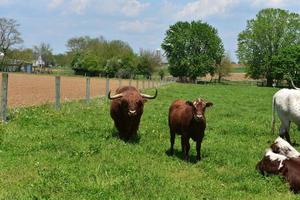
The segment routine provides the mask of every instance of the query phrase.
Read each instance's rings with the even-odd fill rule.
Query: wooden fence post
[[[61,85],[60,87],[61,83],[60,84],[61,77],[59,76],[55,76],[55,108],[58,109],[60,108],[61,104],[60,99],[61,101]]]
[[[109,84],[109,79],[107,76],[106,81],[106,90],[105,95],[107,98],[109,91],[109,87],[110,89]]]
[[[142,83],[142,89],[145,89],[145,80],[143,78]]]
[[[122,78],[119,78],[119,87],[123,86],[122,85]]]
[[[152,88],[154,88],[155,84],[155,79],[152,79]]]
[[[0,111],[1,115],[0,117],[2,121],[6,122],[7,120],[7,107],[8,91],[8,73],[2,73],[2,78],[1,95],[1,106]]]
[[[139,89],[139,79],[137,79],[136,82],[136,88]]]
[[[150,79],[148,79],[148,88],[150,88]]]
[[[129,81],[129,85],[130,87],[132,83],[132,79],[130,77]]]
[[[86,103],[89,103],[90,99],[90,77],[86,77]]]

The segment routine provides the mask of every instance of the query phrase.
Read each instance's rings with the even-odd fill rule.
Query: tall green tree
[[[159,67],[160,67],[162,62],[161,59],[160,55],[159,55],[154,51],[142,49],[140,49],[140,53],[139,54],[137,68],[138,74],[140,74],[148,78],[150,78],[153,72]]]
[[[97,75],[101,74],[105,76],[111,76],[130,77],[136,73],[136,56],[133,51],[129,44],[120,40],[115,40],[109,41],[104,39],[103,37],[91,38],[87,36],[83,36],[85,37],[72,38],[67,42],[67,46],[69,50],[69,54],[72,55],[71,66],[76,74],[82,74]]]
[[[192,21],[191,23],[187,22],[178,22],[175,24],[170,26],[166,33],[166,37],[161,45],[165,52],[169,63],[169,71],[173,76],[178,77],[182,80],[185,77],[189,77],[192,81],[198,76],[204,76],[208,73],[214,73],[216,63],[219,63],[222,57],[224,50],[222,42],[218,34],[216,29],[210,25],[201,21]]]
[[[269,8],[259,11],[255,18],[247,21],[246,29],[239,34],[238,39],[238,46],[237,55],[240,61],[248,66],[248,73],[251,77],[256,79],[261,78],[267,78],[267,86],[272,86],[273,79],[276,78],[274,73],[275,67],[272,61],[278,54],[283,49],[291,45],[299,44],[300,40],[300,18],[299,14],[280,9]]]
[[[230,55],[228,52],[227,53],[226,52],[222,58],[220,63],[216,65],[216,69],[215,73],[218,75],[218,82],[220,83],[222,78],[225,76],[229,75],[230,71],[231,73],[232,67]]]
[[[290,80],[290,75],[292,79],[293,79],[295,83],[300,84],[300,44],[298,45],[292,45],[285,48],[281,50],[277,56],[273,58],[272,63],[274,67],[275,68],[274,73],[275,78],[280,80],[281,79],[286,78],[289,82]]]

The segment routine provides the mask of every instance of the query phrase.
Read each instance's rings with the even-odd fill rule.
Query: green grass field
[[[223,85],[203,85],[173,84],[159,88],[159,94],[158,99],[147,101],[139,130],[139,139],[127,144],[116,137],[112,121],[109,115],[109,102],[103,100],[95,99],[88,106],[83,102],[73,102],[64,104],[60,111],[56,111],[52,106],[48,105],[37,107],[11,110],[9,123],[0,125],[0,199],[273,199],[299,199],[300,195],[295,195],[289,191],[288,185],[279,177],[262,177],[255,169],[255,165],[262,157],[264,151],[277,136],[270,133],[271,125],[271,101],[276,89],[251,86]],[[169,148],[169,134],[167,122],[168,107],[173,100],[179,98],[192,100],[198,97],[202,97],[213,102],[214,106],[207,111],[207,128],[202,146],[202,160],[195,164],[195,143],[191,141],[191,162],[187,163],[181,159],[180,137],[176,136],[175,147],[176,151],[172,158],[165,153]],[[300,138],[295,126],[292,126],[291,137],[299,142]]]
[[[236,67],[232,68],[231,74],[232,73],[245,73],[246,71],[246,67]]]

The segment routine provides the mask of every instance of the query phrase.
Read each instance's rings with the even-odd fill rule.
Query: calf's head
[[[205,120],[205,111],[207,107],[209,107],[213,106],[213,103],[212,102],[208,102],[200,98],[199,98],[192,102],[188,101],[187,100],[187,104],[188,104],[193,107],[193,112],[194,118],[196,121]]]
[[[142,113],[144,104],[147,100],[148,99],[155,99],[157,95],[157,89],[156,92],[154,96],[152,96],[145,94],[133,91],[120,93],[113,96],[110,95],[110,93],[109,91],[108,97],[110,100],[114,100],[118,99],[119,100],[121,112],[125,115],[127,115],[130,117],[132,117],[137,116],[137,115]]]
[[[256,169],[262,174],[264,175],[265,173],[268,174],[279,174],[281,171],[284,165],[284,161],[288,159],[286,156],[278,154],[273,152],[272,149],[267,149],[265,154],[262,160],[256,165]]]
[[[272,151],[275,153],[277,153],[285,156],[289,158],[295,158],[300,157],[300,153],[292,146],[286,141],[280,137],[278,137],[271,146]]]

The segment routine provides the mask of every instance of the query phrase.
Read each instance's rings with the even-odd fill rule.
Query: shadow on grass
[[[181,150],[174,149],[174,153],[175,154],[171,155],[170,150],[169,148],[165,153],[169,156],[171,156],[169,157],[174,156],[183,161],[185,161],[183,158],[183,154]],[[202,160],[198,161],[197,162],[196,155],[190,155],[189,153],[189,159],[188,163],[191,163],[196,164],[198,162],[202,162],[200,161]]]
[[[124,141],[125,142],[131,144],[138,144],[140,141],[140,137],[138,132],[136,135],[135,135],[129,138],[130,139],[125,138],[121,138],[119,135],[119,134],[118,130],[114,127],[111,131],[112,133],[112,137],[117,138]]]

